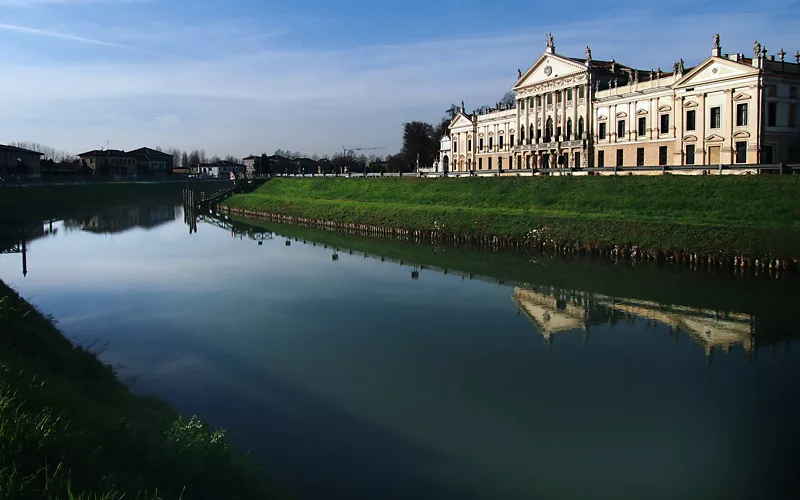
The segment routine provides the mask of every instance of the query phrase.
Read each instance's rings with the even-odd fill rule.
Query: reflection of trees
[[[93,213],[70,218],[64,220],[64,226],[69,232],[76,229],[101,234],[110,234],[123,232],[136,227],[151,229],[176,219],[179,208],[171,204],[136,204],[134,205],[121,205],[109,207]]]

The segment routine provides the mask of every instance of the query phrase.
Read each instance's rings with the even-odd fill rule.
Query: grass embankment
[[[282,494],[226,445],[223,433],[194,418],[184,420],[160,400],[134,396],[118,381],[112,368],[100,362],[94,354],[69,342],[52,323],[0,281],[0,499],[178,499],[283,498]]]
[[[800,257],[800,176],[660,176],[656,177],[620,176],[616,177],[544,177],[431,179],[407,178],[350,179],[273,179],[254,192],[232,197],[224,205],[247,210],[299,217],[412,230],[439,231],[445,234],[487,235],[527,240],[535,229],[539,238],[594,246],[631,245],[668,251]]]

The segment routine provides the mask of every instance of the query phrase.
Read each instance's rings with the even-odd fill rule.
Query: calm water
[[[648,267],[490,253],[350,236],[269,225],[269,232],[201,220],[192,235],[180,208],[167,205],[113,208],[91,216],[28,228],[27,277],[22,277],[21,254],[0,255],[0,278],[19,289],[26,298],[57,318],[63,331],[80,343],[104,346],[103,359],[119,366],[122,378],[138,393],[160,395],[185,414],[197,414],[229,430],[230,441],[302,498],[317,499],[783,498],[793,485],[798,448],[800,350],[792,341],[800,335],[796,317],[799,283]]]

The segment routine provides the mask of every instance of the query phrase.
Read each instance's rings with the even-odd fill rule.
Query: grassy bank
[[[0,281],[0,479],[0,498],[9,499],[225,499],[285,498],[279,491],[226,445],[223,433],[194,418],[183,419],[160,400],[134,396],[118,381],[112,368],[101,363],[94,354],[69,342],[52,323]]]
[[[618,177],[548,177],[432,179],[402,178],[366,179],[274,179],[252,193],[234,196],[225,205],[253,211],[411,230],[437,230],[445,234],[489,235],[524,240],[536,229],[538,236],[561,242],[598,246],[615,245],[633,245],[670,251],[756,255],[772,254],[787,257],[800,257],[800,176],[711,176],[705,177],[661,176],[655,177],[622,176]]]

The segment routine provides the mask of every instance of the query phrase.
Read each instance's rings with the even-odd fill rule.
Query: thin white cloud
[[[0,30],[10,31],[27,35],[55,38],[89,44],[113,47],[124,47],[124,45],[70,34],[16,25],[0,23]]]

